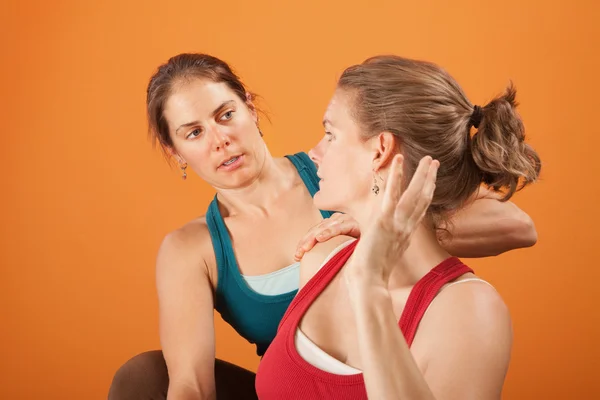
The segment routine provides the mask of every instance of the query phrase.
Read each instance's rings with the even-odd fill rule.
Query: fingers
[[[437,172],[439,167],[439,161],[434,160],[430,163],[422,190],[421,194],[417,200],[413,213],[409,219],[409,224],[412,226],[416,226],[421,222],[427,211],[432,201],[436,185]]]
[[[429,172],[430,167],[433,160],[429,155],[421,159],[417,168],[408,186],[397,203],[396,210],[397,218],[405,219],[408,220],[413,214],[422,196],[423,191]]]
[[[312,238],[313,239],[306,239],[303,243],[303,244],[298,246],[295,253],[294,258],[295,261],[299,262],[303,257],[306,252],[313,248],[316,243],[316,239]]]
[[[342,234],[357,237],[360,235],[360,230],[356,221],[349,216],[341,213],[335,213],[329,218],[324,220],[309,230],[307,234],[302,238],[298,244],[294,258],[296,261],[300,261],[305,253],[309,251],[319,242],[325,242],[331,238]]]
[[[345,217],[329,227],[326,228],[321,232],[316,235],[317,242],[324,242],[336,236],[342,235],[351,236],[356,238],[360,236],[360,229],[356,220],[355,220],[349,216],[345,216]]]
[[[396,206],[400,200],[402,193],[402,189],[403,157],[402,155],[397,155],[393,158],[384,192],[382,207],[384,214],[389,216],[393,215]]]

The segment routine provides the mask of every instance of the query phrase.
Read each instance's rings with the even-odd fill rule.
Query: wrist
[[[345,269],[344,274],[345,282],[353,296],[368,295],[374,294],[380,292],[387,292],[387,286],[388,288],[387,280],[380,274],[375,271],[371,271],[367,268],[358,268],[354,265],[350,265]]]
[[[381,306],[391,302],[391,295],[386,285],[384,285],[380,282],[371,280],[367,281],[363,280],[348,280],[347,282],[351,307],[357,315],[363,315],[366,311],[370,316],[373,312],[377,313],[385,308]]]

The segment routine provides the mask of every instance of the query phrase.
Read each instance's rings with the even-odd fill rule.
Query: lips
[[[220,166],[227,166],[238,160],[237,159],[242,155],[240,154],[241,155],[237,155],[233,156],[223,159],[219,165]]]
[[[223,163],[221,164],[225,166],[231,165],[234,162],[239,158],[239,156],[235,156],[237,157],[234,157],[227,161]]]
[[[226,158],[222,159],[221,164],[216,169],[220,171],[227,172],[233,171],[239,168],[244,162],[244,154],[239,154],[237,155],[233,155]]]

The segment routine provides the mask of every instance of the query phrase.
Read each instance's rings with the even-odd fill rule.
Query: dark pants
[[[132,358],[119,368],[114,377],[108,395],[108,400],[166,400],[169,381],[167,367],[161,350],[144,352]],[[217,359],[215,363],[215,379],[217,396],[218,400],[236,399],[243,400],[257,399],[255,391],[255,374],[252,372],[230,363]]]

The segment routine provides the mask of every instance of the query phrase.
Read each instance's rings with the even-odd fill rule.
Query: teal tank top
[[[206,215],[206,219],[212,242],[217,264],[218,282],[216,290],[216,302],[215,307],[225,321],[229,324],[244,338],[257,346],[257,355],[262,356],[274,338],[281,319],[298,290],[272,296],[262,295],[252,290],[241,276],[237,261],[234,254],[229,234],[219,210],[216,195],[210,204]],[[319,189],[319,179],[316,174],[316,167],[307,154],[302,152],[292,155],[285,156],[292,162],[312,197]],[[328,211],[320,211],[324,219],[331,216],[332,212]]]

